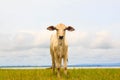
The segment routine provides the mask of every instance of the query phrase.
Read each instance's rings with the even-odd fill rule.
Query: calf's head
[[[59,24],[56,26],[50,26],[46,29],[52,31],[56,30],[57,32],[56,31],[58,39],[60,40],[64,39],[65,34],[66,30],[70,31],[74,31],[75,29],[74,28],[70,26],[66,26],[63,24]]]

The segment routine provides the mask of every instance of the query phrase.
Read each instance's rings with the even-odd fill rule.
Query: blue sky
[[[67,32],[67,36],[69,44],[69,64],[78,64],[99,63],[119,63],[120,61],[120,28],[120,1],[118,0],[0,0],[0,65],[42,65],[42,64],[46,65],[52,63],[50,62],[49,47],[49,39],[52,32],[47,31],[46,28],[50,25],[56,25],[59,23],[63,23],[67,26],[69,25],[74,27],[77,30],[73,32]]]

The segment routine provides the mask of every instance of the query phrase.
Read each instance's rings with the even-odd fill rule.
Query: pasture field
[[[56,74],[55,73],[53,74],[51,69],[0,69],[0,80],[120,80],[120,68],[115,69],[111,69],[107,68],[109,69],[99,68],[101,69],[68,69],[68,73],[67,77],[66,74],[65,76],[62,69],[61,72],[61,78],[57,78]]]

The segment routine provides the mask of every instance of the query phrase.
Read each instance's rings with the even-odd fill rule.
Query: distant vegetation
[[[61,70],[61,78],[57,78],[56,74],[53,74],[51,69],[0,69],[0,80],[119,80],[120,78],[120,69],[68,69],[68,76],[66,76],[63,74],[63,70]]]

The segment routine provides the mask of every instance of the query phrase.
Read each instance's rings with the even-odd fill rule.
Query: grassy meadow
[[[68,74],[69,75],[65,76],[62,69],[61,72],[61,78],[57,78],[56,74],[53,74],[51,69],[0,69],[0,80],[120,80],[120,71],[119,67],[118,69],[106,69],[100,68],[102,69],[68,69]]]

